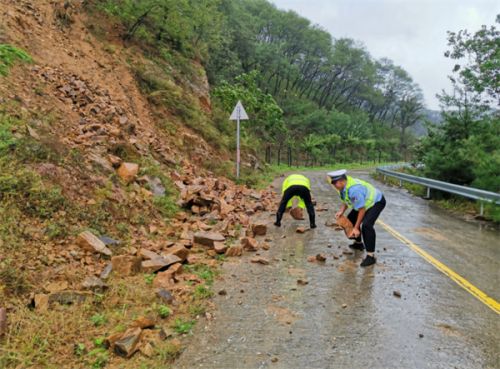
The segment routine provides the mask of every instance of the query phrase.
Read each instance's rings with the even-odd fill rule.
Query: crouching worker
[[[332,184],[339,194],[342,204],[340,209],[335,215],[336,219],[342,216],[348,207],[353,208],[347,216],[354,226],[351,234],[347,236],[356,240],[350,247],[357,250],[362,250],[366,248],[367,255],[361,264],[362,268],[376,263],[376,259],[374,255],[375,250],[376,234],[374,228],[375,222],[386,205],[386,201],[382,192],[369,183],[359,179],[348,176],[346,170],[338,170],[327,174]]]
[[[305,176],[298,174],[292,174],[285,179],[282,186],[282,197],[276,216],[276,221],[273,225],[281,226],[281,220],[286,209],[292,207],[294,198],[298,198],[298,207],[303,209],[306,208],[308,213],[311,228],[316,228],[315,219],[315,212],[311,197],[311,191],[310,180]]]

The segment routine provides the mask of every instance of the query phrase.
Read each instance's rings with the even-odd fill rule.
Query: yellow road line
[[[380,220],[376,221],[388,232],[397,239],[398,239],[444,274],[446,275],[471,294],[494,311],[498,314],[500,314],[500,303],[480,290],[464,278],[455,272],[405,237],[391,227]]]

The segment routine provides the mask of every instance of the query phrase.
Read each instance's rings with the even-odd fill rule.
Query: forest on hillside
[[[337,38],[294,12],[280,10],[266,0],[175,1],[171,0],[103,0],[91,2],[94,7],[119,20],[123,26],[122,34],[123,40],[139,43],[154,57],[175,58],[179,56],[200,60],[207,71],[212,91],[213,103],[227,114],[239,98],[251,116],[251,121],[244,123],[244,140],[248,146],[266,154],[264,158],[273,163],[292,160],[293,164],[318,164],[375,160],[400,160],[410,158],[410,148],[415,140],[410,128],[424,118],[423,96],[419,87],[405,70],[388,59],[375,60],[361,42],[347,38]]]

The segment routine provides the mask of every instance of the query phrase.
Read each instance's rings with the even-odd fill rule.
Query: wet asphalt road
[[[359,267],[363,254],[343,255],[349,242],[342,233],[325,226],[325,222],[332,219],[339,203],[335,193],[326,182],[323,173],[309,173],[313,187],[313,194],[319,206],[326,205],[329,211],[317,213],[318,228],[301,235],[294,232],[298,225],[308,225],[308,221],[295,221],[286,215],[281,228],[272,227],[273,218],[269,213],[263,217],[270,223],[268,237],[274,238],[270,250],[258,252],[271,261],[270,265],[250,264],[249,255],[225,261],[223,277],[214,286],[215,292],[224,289],[228,295],[215,297],[216,309],[211,320],[201,319],[197,325],[193,341],[177,362],[175,368],[215,368],[219,369],[274,368],[286,369],[369,368],[500,368],[500,316],[431,265],[377,224],[377,265],[366,268]],[[484,229],[479,224],[465,222],[431,206],[427,201],[411,196],[404,191],[373,182],[386,194],[387,206],[380,219],[495,299],[500,301],[500,239],[498,231]],[[323,264],[307,262],[307,256],[325,253],[328,259]],[[298,285],[297,279],[307,280],[307,285]],[[359,177],[367,179],[367,173],[356,173]],[[393,295],[394,290],[402,293],[400,298]]]

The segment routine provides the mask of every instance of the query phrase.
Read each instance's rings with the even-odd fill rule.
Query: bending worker
[[[306,208],[309,216],[310,226],[312,228],[316,228],[315,219],[315,212],[311,197],[311,191],[310,180],[305,176],[298,174],[292,174],[285,179],[282,186],[282,197],[276,217],[276,221],[273,225],[281,226],[281,220],[286,209],[287,208],[291,208],[293,204],[293,199],[298,198],[298,207],[303,209]]]
[[[350,247],[356,250],[362,250],[366,248],[367,255],[361,264],[362,268],[376,263],[376,259],[374,255],[375,250],[376,234],[374,228],[375,222],[386,205],[386,201],[382,192],[366,181],[348,176],[346,170],[338,170],[327,174],[338,193],[342,202],[340,209],[335,215],[336,218],[342,216],[348,207],[354,209],[346,216],[354,226],[349,238],[354,238],[355,242]]]

